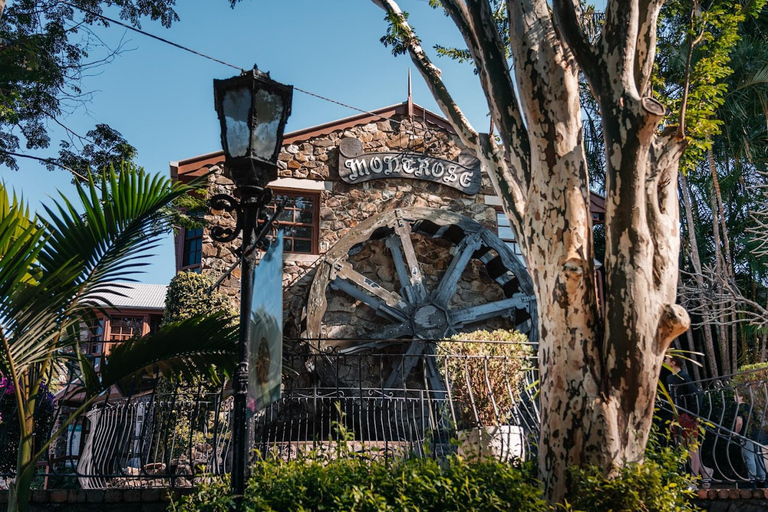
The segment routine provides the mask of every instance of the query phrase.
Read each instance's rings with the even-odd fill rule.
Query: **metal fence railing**
[[[660,414],[672,421],[679,421],[680,415],[687,415],[695,419],[695,425],[700,432],[698,439],[700,446],[699,453],[703,466],[702,477],[713,485],[732,486],[737,484],[758,485],[766,481],[766,457],[768,453],[768,370],[755,370],[692,382],[698,390],[694,395],[683,396],[674,389],[669,391],[676,398],[674,407],[665,400],[659,400]],[[683,435],[685,428],[679,428],[678,432]]]
[[[537,361],[526,344],[483,342],[455,342],[356,340],[323,340],[323,349],[306,341],[284,348],[282,397],[254,417],[252,427],[254,453],[286,460],[307,456],[335,457],[363,453],[372,458],[441,457],[454,453],[488,453],[504,460],[535,457],[540,418],[537,397]],[[231,463],[232,392],[226,385],[216,389],[203,385],[174,387],[166,383],[126,397],[116,388],[74,421],[52,446],[38,474],[47,478],[67,478],[86,490],[120,487],[190,487],[229,470]],[[693,416],[702,432],[698,437],[705,476],[715,485],[749,484],[764,480],[765,457],[768,453],[768,373],[751,372],[693,383],[701,390],[692,398],[674,405],[659,398],[658,414],[680,424],[680,412]],[[15,458],[12,411],[5,411],[0,431],[0,487],[12,474]],[[56,429],[77,404],[78,392],[60,393],[49,429]]]
[[[304,456],[337,457],[341,453],[364,453],[372,457],[440,457],[453,453],[489,452],[505,460],[534,456],[539,419],[535,396],[536,362],[526,344],[483,342],[438,345],[428,341],[401,341],[341,340],[330,350],[326,339],[322,350],[304,341],[284,350],[283,397],[255,416],[252,426],[255,453],[288,459]],[[232,394],[227,385],[215,390],[203,385],[176,388],[166,384],[142,393],[124,396],[116,389],[75,420],[51,449],[41,476],[73,478],[86,490],[116,487],[188,487],[229,470],[231,463]],[[59,400],[54,429],[76,404],[76,393],[70,393],[66,400]]]

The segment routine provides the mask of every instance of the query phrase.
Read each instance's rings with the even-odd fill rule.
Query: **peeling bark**
[[[660,0],[608,1],[602,35],[595,44],[589,43],[580,24],[579,1],[554,0],[551,10],[546,0],[507,1],[514,88],[494,24],[488,22],[490,8],[484,0],[443,0],[444,7],[458,27],[477,66],[493,120],[504,145],[473,129],[448,94],[438,69],[429,61],[394,0],[374,0],[404,27],[409,54],[464,143],[475,149],[496,190],[515,229],[532,278],[539,311],[538,322],[542,422],[539,446],[539,467],[547,498],[553,503],[561,501],[567,491],[567,467],[597,464],[609,474],[626,463],[642,461],[652,419],[657,381],[664,353],[674,339],[688,329],[690,321],[683,307],[675,305],[679,248],[678,163],[687,143],[674,130],[657,131],[665,110],[655,99],[642,95],[647,91],[655,52],[655,25],[661,4]],[[583,147],[578,80],[579,68],[585,73],[602,112],[607,164],[605,321],[599,313],[594,271],[588,176]]]

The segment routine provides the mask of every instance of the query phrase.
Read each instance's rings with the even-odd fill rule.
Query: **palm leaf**
[[[25,238],[16,236],[14,244],[6,244],[6,254],[0,261],[0,316],[10,342],[10,355],[20,372],[33,365],[47,360],[57,349],[72,345],[75,340],[62,335],[69,329],[79,324],[91,308],[99,304],[99,294],[116,289],[115,280],[131,278],[144,263],[140,260],[146,257],[161,235],[169,229],[166,206],[178,197],[195,189],[198,185],[175,184],[164,178],[125,167],[119,180],[113,171],[102,176],[98,186],[92,178],[87,184],[77,184],[77,196],[82,204],[80,211],[64,196],[50,208],[46,207],[47,214],[39,233],[31,231]],[[17,230],[17,225],[4,219],[0,223],[0,243],[9,238],[8,231]],[[20,278],[25,268],[39,278],[38,282],[25,285]]]
[[[153,375],[157,372],[170,379],[181,378],[191,380],[207,374],[214,382],[218,381],[219,374],[230,375],[237,363],[237,348],[238,330],[229,317],[220,312],[214,315],[193,317],[179,322],[168,324],[152,335],[127,341],[114,347],[101,369],[101,381],[102,389],[106,389],[115,384],[122,384],[132,379],[146,375]]]

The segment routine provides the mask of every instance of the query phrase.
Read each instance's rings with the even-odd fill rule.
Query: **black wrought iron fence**
[[[662,398],[659,402],[661,416],[673,424],[672,429],[680,442],[686,442],[686,427],[679,418],[687,416],[694,419],[691,427],[701,431],[695,435],[700,445],[699,453],[703,467],[701,477],[715,485],[754,484],[758,485],[766,480],[766,459],[768,452],[768,370],[755,370],[693,382],[698,391],[695,395],[681,396],[672,388],[671,395],[677,397],[674,406]]]
[[[535,453],[531,440],[537,437],[539,417],[535,395],[536,363],[530,350],[500,350],[500,343],[478,342],[460,354],[452,354],[450,348],[437,350],[434,342],[337,340],[331,349],[326,339],[320,351],[317,344],[302,341],[284,350],[283,398],[255,416],[252,428],[255,454],[288,459],[304,456],[336,457],[363,453],[372,457],[440,457],[452,453],[487,452],[503,459],[526,458]],[[214,391],[201,385],[164,390],[158,389],[125,397],[115,391],[81,415],[52,447],[41,475],[75,477],[83,489],[118,487],[187,487],[228,471],[232,460],[230,451],[232,411],[231,391],[225,386]],[[66,416],[77,396],[68,394],[69,405],[60,400],[57,424]]]

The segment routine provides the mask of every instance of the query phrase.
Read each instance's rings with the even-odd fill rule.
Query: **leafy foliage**
[[[570,471],[574,485],[565,503],[549,508],[542,499],[540,485],[535,479],[535,469],[532,464],[514,465],[486,458],[469,460],[458,457],[449,457],[440,461],[418,458],[396,461],[370,460],[348,453],[334,459],[310,458],[285,461],[270,459],[260,461],[254,466],[241,509],[249,512],[281,510],[290,511],[495,511],[503,510],[549,512],[554,510],[572,512],[612,511],[617,512],[645,512],[694,511],[698,509],[690,502],[693,494],[688,488],[692,481],[690,476],[679,469],[687,458],[685,449],[661,446],[653,439],[650,444],[644,464],[629,464],[613,479],[594,468]],[[228,481],[217,478],[168,508],[175,512],[226,512],[233,504]]]
[[[114,161],[132,161],[137,155],[137,150],[125,140],[119,132],[105,124],[97,124],[95,129],[88,131],[86,135],[87,141],[80,150],[76,151],[72,142],[62,141],[60,145],[59,156],[57,164],[66,167],[81,176],[86,176],[91,172],[108,171]],[[47,167],[52,170],[58,165],[48,162]]]
[[[242,510],[257,511],[283,510],[288,511],[467,511],[545,511],[538,484],[524,472],[514,466],[490,460],[469,462],[453,456],[441,464],[431,459],[410,459],[395,463],[354,458],[345,458],[333,460],[263,461],[255,465],[247,488]],[[226,512],[231,502],[226,481],[218,481],[203,488],[172,507],[178,512]]]
[[[693,478],[686,472],[680,470],[687,460],[688,454],[683,447],[661,446],[658,437],[660,433],[653,431],[646,453],[646,459],[643,464],[631,463],[620,469],[617,477],[611,478],[598,468],[572,468],[570,472],[571,484],[569,502],[560,506],[561,510],[570,512],[583,511],[644,512],[694,511],[699,509],[690,501],[694,496],[693,492],[688,490]]]
[[[229,298],[216,290],[212,290],[213,282],[209,276],[192,272],[179,272],[171,281],[167,290],[163,320],[163,325],[184,320],[196,315],[202,314],[219,313],[223,312],[229,315],[235,314]]]
[[[0,445],[0,473],[12,473],[16,467],[19,444],[20,427],[17,418],[18,413],[14,397],[14,386],[7,377],[0,377],[0,437],[3,441]],[[44,440],[50,431],[54,419],[56,403],[47,382],[41,382],[35,407],[34,418],[34,435],[39,445]]]
[[[0,165],[5,165],[12,169],[19,169],[15,154],[23,146],[28,150],[45,149],[51,144],[48,122],[62,124],[66,113],[88,102],[91,95],[82,89],[81,80],[87,72],[113,59],[120,49],[101,48],[103,44],[92,31],[93,26],[108,26],[107,22],[96,16],[106,8],[119,8],[120,18],[138,26],[143,17],[159,21],[167,28],[178,18],[174,10],[175,0],[75,0],[65,3],[54,0],[19,0],[9,3],[0,21],[0,67],[3,71],[0,75]],[[61,163],[81,168],[85,162],[96,168],[101,168],[105,161],[118,161],[120,157],[131,157],[136,150],[126,144],[119,134],[105,125],[98,126],[85,137],[68,130],[71,140],[62,146]],[[72,151],[74,141],[85,144],[81,157]]]
[[[457,334],[448,340],[437,344],[438,363],[441,371],[451,383],[452,397],[458,406],[460,420],[466,426],[479,424],[485,426],[504,424],[509,418],[513,405],[520,395],[520,387],[526,370],[530,368],[529,358],[533,355],[526,336],[518,331],[509,331],[500,329],[491,332],[483,330]]]
[[[712,138],[720,133],[722,122],[715,114],[718,108],[723,105],[728,86],[726,80],[732,73],[731,53],[740,38],[739,28],[747,16],[753,16],[763,7],[764,1],[740,3],[727,0],[716,0],[707,4],[704,8],[697,8],[698,4],[680,0],[665,3],[662,13],[659,34],[658,57],[654,85],[659,99],[673,114],[667,121],[671,124],[679,123],[687,78],[690,83],[685,114],[685,121],[689,144],[681,164],[685,170],[689,170],[700,162],[712,143]],[[691,52],[691,63],[689,68],[687,56]]]
[[[34,422],[43,382],[49,381],[54,367],[63,362],[74,363],[79,369],[77,376],[88,398],[81,408],[85,408],[96,395],[116,384],[152,371],[159,371],[168,377],[193,375],[208,372],[214,377],[212,363],[218,372],[226,372],[235,364],[236,335],[229,319],[221,315],[194,317],[178,323],[171,323],[149,338],[131,340],[115,348],[97,376],[92,361],[80,352],[80,327],[92,318],[93,311],[110,305],[103,297],[120,292],[120,284],[113,281],[129,279],[145,264],[143,260],[156,245],[160,236],[170,229],[170,217],[164,213],[173,200],[192,191],[198,184],[184,185],[125,166],[119,176],[113,171],[104,174],[97,185],[92,176],[87,183],[75,183],[78,208],[65,196],[46,209],[45,218],[29,218],[22,202],[9,199],[6,189],[0,184],[0,205],[8,205],[9,214],[0,221],[0,335],[3,366],[13,386],[20,431],[16,479],[11,488],[10,508],[25,509],[29,496],[29,487],[35,464],[62,429],[45,438],[40,447],[33,445]]]

